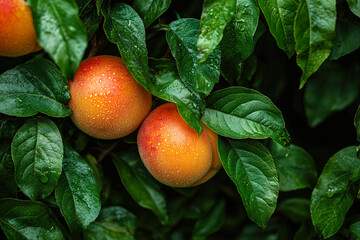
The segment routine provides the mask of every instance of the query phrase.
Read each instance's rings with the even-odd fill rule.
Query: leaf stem
[[[119,144],[120,140],[116,140],[111,146],[106,149],[103,149],[105,150],[101,152],[97,158],[97,162],[100,163],[101,163],[104,158]]]

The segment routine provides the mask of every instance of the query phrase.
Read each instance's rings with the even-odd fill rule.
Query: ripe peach
[[[205,125],[203,124],[205,130],[209,138],[211,144],[212,150],[212,163],[211,167],[204,177],[199,181],[194,184],[193,186],[196,186],[201,184],[207,181],[211,178],[221,169],[222,165],[218,151],[218,146],[217,148],[218,140],[218,134],[213,131]]]
[[[144,121],[139,129],[137,142],[140,156],[144,164],[151,174],[159,181],[166,185],[174,187],[190,187],[204,182],[213,176],[213,153],[211,141],[206,130],[202,132],[200,136],[185,122],[179,113],[174,103],[167,103],[158,107],[150,113]],[[217,152],[217,146],[215,151]]]
[[[69,81],[71,98],[69,102],[69,106],[73,112],[71,118],[75,125],[84,132],[93,137],[103,139],[114,139],[123,137],[131,133],[137,129],[148,114],[151,108],[151,94],[137,82],[129,72],[121,58],[113,56],[107,56],[98,56],[87,59],[82,62],[76,72],[73,81]]]
[[[32,13],[30,8],[24,0],[0,0],[0,55],[3,56],[13,57],[25,55],[37,51],[42,48],[38,45],[35,29],[33,23]]]

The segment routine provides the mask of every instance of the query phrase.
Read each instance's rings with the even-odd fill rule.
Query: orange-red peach
[[[151,94],[136,81],[130,73],[120,57],[103,55],[90,58],[82,61],[75,74],[73,81],[69,81],[71,98],[69,102],[69,106],[73,112],[71,119],[78,128],[89,135],[96,138],[103,139],[114,139],[123,137],[131,133],[137,129],[148,114],[151,109]]]
[[[30,8],[24,0],[0,0],[0,55],[3,56],[13,57],[25,55],[39,50],[41,49],[37,42],[37,38],[34,26],[33,21],[32,13]]]
[[[197,185],[206,181],[212,177],[221,167],[221,163],[218,157],[217,146],[212,147],[212,140],[217,141],[217,134],[213,132],[204,125],[205,129],[200,135],[186,123],[179,113],[176,104],[172,103],[166,103],[153,110],[143,122],[139,130],[137,139],[139,154],[144,164],[153,177],[164,184],[173,187],[189,187]],[[210,136],[207,130],[211,131]]]

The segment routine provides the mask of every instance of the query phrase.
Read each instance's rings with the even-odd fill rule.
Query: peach
[[[195,186],[199,185],[209,180],[210,179],[221,169],[222,165],[218,151],[218,134],[213,131],[205,125],[203,124],[205,130],[209,138],[211,144],[212,150],[212,163],[211,167],[204,177],[199,181],[192,185]]]
[[[139,129],[137,142],[140,156],[145,166],[154,178],[166,185],[173,187],[189,187],[197,185],[206,181],[216,173],[219,168],[216,156],[213,158],[213,152],[217,154],[217,147],[213,150],[211,139],[217,139],[216,132],[209,137],[207,130],[203,131],[200,135],[185,122],[177,110],[176,104],[172,103],[166,103],[153,110],[144,121]],[[213,165],[213,159],[217,164]]]
[[[69,102],[69,106],[73,112],[71,119],[78,128],[89,135],[96,138],[103,139],[114,139],[123,137],[135,131],[140,125],[151,110],[152,98],[151,94],[134,79],[121,58],[114,56],[108,56],[104,55],[90,58],[82,61],[75,74],[73,81],[69,81],[71,98]]]
[[[33,20],[32,13],[30,8],[24,0],[0,0],[0,55],[3,56],[13,57],[25,55],[39,50],[41,49],[37,42],[37,38],[35,29],[33,24]]]

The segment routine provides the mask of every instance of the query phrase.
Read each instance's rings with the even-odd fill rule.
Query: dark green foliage
[[[360,181],[360,157],[358,145],[360,141],[359,79],[360,73],[360,0],[206,0],[202,1],[140,0],[64,0],[58,1],[28,0],[33,16],[41,51],[17,58],[0,57],[0,239],[97,239],[155,240],[176,239],[211,240],[240,239],[359,239],[360,231],[359,185]],[[219,135],[218,148],[223,167],[211,180],[199,186],[182,189],[170,188],[156,181],[149,173],[141,161],[136,144],[136,132],[117,140],[99,140],[82,133],[70,120],[71,111],[68,105],[70,98],[69,84],[81,61],[91,56],[104,54],[120,56],[135,79],[153,95],[153,108],[165,102],[175,102],[184,120],[199,134],[203,131],[202,121]]]

